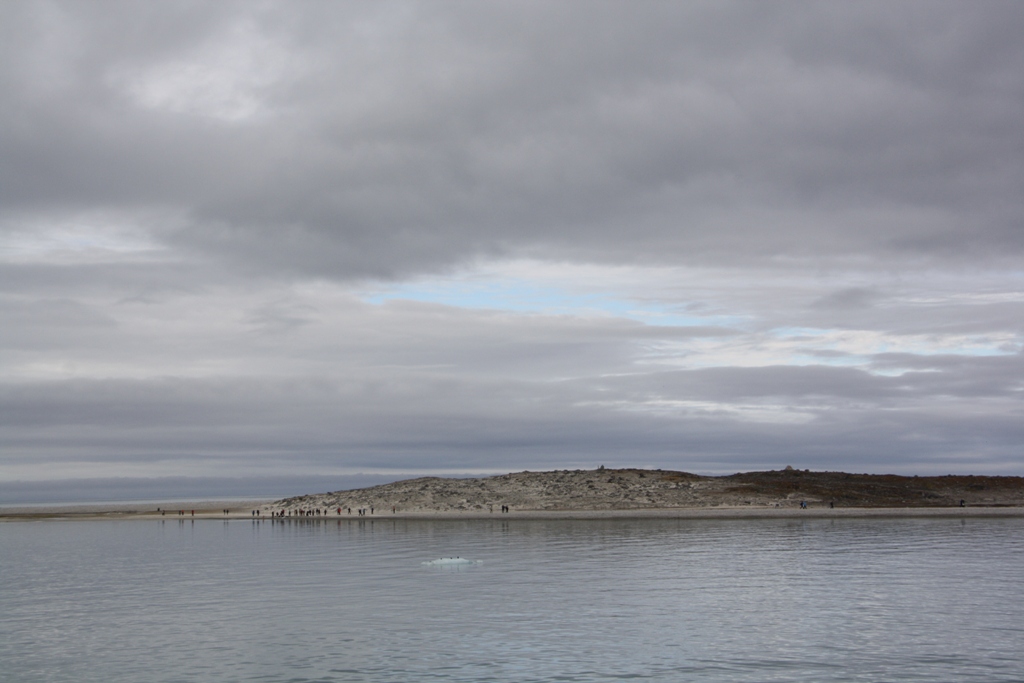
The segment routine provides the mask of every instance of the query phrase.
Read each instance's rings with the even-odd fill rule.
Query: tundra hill
[[[436,512],[497,510],[504,504],[516,510],[618,510],[652,508],[692,508],[722,506],[796,507],[802,500],[815,507],[832,503],[839,507],[957,507],[962,499],[970,506],[1024,506],[1024,477],[954,475],[925,477],[818,472],[788,468],[778,471],[750,472],[718,477],[702,476],[684,472],[661,470],[599,468],[595,470],[558,470],[547,472],[519,472],[483,478],[460,479],[424,477],[361,489],[307,495],[280,500],[265,507],[269,510],[295,510],[319,508],[375,508],[382,511],[394,508],[403,512]]]

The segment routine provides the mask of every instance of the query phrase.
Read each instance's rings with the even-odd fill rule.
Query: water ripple
[[[312,523],[196,522],[49,522],[0,525],[0,664],[4,681],[294,681],[495,681],[935,681],[1021,681],[1024,677],[1021,642],[1024,626],[1024,520],[505,520],[464,522],[342,519]],[[484,560],[468,567],[424,567],[423,562],[452,555]]]

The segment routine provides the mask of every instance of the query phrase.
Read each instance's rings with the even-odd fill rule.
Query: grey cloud
[[[884,408],[915,405],[915,401],[944,397],[994,399],[1007,409],[1015,404],[1024,382],[1024,363],[1021,355],[989,357],[937,356],[922,356],[911,354],[884,354],[874,357],[872,367],[877,370],[899,370],[899,375],[873,374],[864,369],[821,366],[776,366],[745,368],[717,368],[659,373],[620,380],[635,392],[655,396],[663,389],[665,397],[732,402],[747,399],[778,399],[786,404],[817,412],[817,407],[828,412],[848,401]]]
[[[829,310],[839,310],[864,308],[870,306],[878,297],[877,293],[865,288],[854,287],[833,292],[813,302],[811,307]]]
[[[650,465],[713,469],[778,466],[792,460],[832,469],[875,467],[937,471],[965,448],[1015,472],[1012,454],[1023,432],[1017,414],[1019,382],[1020,359],[979,359],[946,373],[909,373],[899,377],[873,376],[855,369],[783,368],[721,369],[562,382],[459,377],[436,370],[365,371],[342,377],[135,381],[71,381],[8,385],[0,396],[4,449],[22,454],[11,461],[44,457],[73,461],[133,462],[143,451],[150,460],[179,459],[184,469],[224,462],[248,463],[253,470],[307,471],[343,463],[350,467],[412,470],[442,467],[480,469],[512,462],[528,467],[636,460]],[[733,409],[744,404],[754,407],[786,406],[780,415],[805,413],[810,421],[751,421]],[[692,402],[660,414],[636,409],[652,399]]]
[[[300,13],[276,6],[150,8],[56,4],[51,12],[9,9],[10,25],[37,37],[71,24],[74,39],[65,54],[22,40],[8,50],[2,193],[5,206],[43,211],[56,204],[94,207],[126,203],[168,207],[189,218],[163,237],[172,243],[260,267],[341,277],[404,274],[474,256],[539,250],[600,260],[729,261],[775,255],[838,258],[854,253],[896,257],[905,252],[954,260],[1019,253],[1023,138],[1016,121],[1024,90],[1024,51],[1015,37],[1024,17],[1015,3],[949,4],[767,5],[584,5],[418,6],[387,3],[367,10],[313,5]],[[239,17],[300,64],[280,82],[256,88],[272,113],[235,126],[135,107],[109,78],[110,70],[152,67],[216,40],[229,42]],[[46,62],[59,73],[40,97]]]
[[[69,299],[19,301],[0,298],[0,319],[4,320],[0,331],[0,349],[20,349],[58,348],[66,346],[71,337],[79,344],[85,336],[96,337],[116,329],[116,322],[104,313],[90,308],[78,302]]]

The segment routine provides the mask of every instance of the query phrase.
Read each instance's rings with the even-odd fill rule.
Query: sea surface
[[[652,520],[520,520],[496,517],[492,522],[359,519],[269,522],[207,520],[10,522],[0,524],[0,682],[35,682],[360,681],[375,682],[707,681],[1024,681],[1024,519]],[[422,562],[455,555],[482,563],[430,567]]]

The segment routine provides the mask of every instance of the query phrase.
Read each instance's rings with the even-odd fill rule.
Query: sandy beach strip
[[[806,509],[795,507],[731,507],[651,508],[584,510],[513,510],[507,513],[480,511],[384,511],[363,515],[331,512],[326,515],[273,518],[266,512],[269,501],[238,502],[197,501],[193,503],[176,502],[165,505],[147,505],[145,510],[139,504],[88,504],[68,506],[40,506],[0,507],[0,521],[65,520],[183,520],[187,519],[254,520],[253,510],[258,510],[263,514],[257,519],[282,523],[302,523],[336,521],[360,522],[394,520],[618,520],[670,519],[777,519],[912,518],[1003,518],[1024,517],[1024,506],[917,507],[831,508],[825,506],[813,506]]]
[[[252,518],[252,510],[263,509],[272,502],[266,499],[242,501],[233,499],[228,501],[210,500],[190,501],[62,504],[44,505],[20,505],[0,506],[0,521],[55,519],[123,519],[218,518]],[[230,510],[226,516],[223,510]],[[179,510],[185,514],[179,517]]]

